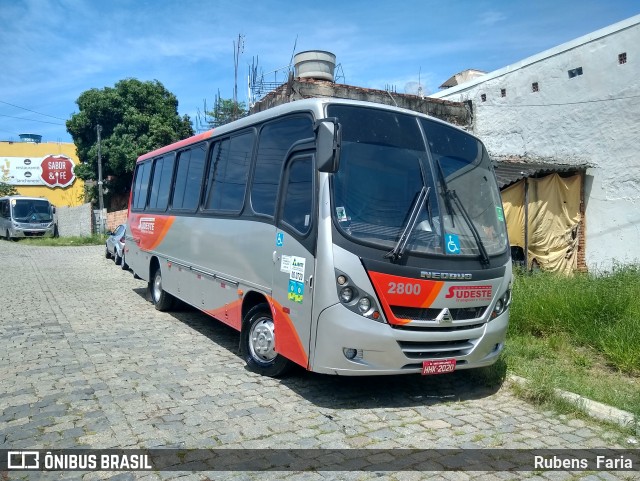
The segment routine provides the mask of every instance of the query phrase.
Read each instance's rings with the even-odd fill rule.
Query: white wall
[[[585,186],[586,222],[586,259],[588,267],[608,269],[614,261],[640,262],[640,15],[639,15],[488,74],[481,78],[438,93],[431,96],[455,101],[472,100],[474,112],[474,133],[482,139],[493,157],[520,156],[566,164],[589,164]],[[569,78],[568,70],[582,66],[583,75]],[[625,51],[628,61],[620,66],[617,56]],[[532,82],[538,82],[539,92],[532,92]],[[506,97],[501,97],[501,89],[506,89]],[[486,102],[481,100],[481,94],[486,94]]]

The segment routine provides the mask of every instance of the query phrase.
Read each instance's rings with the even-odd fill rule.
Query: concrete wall
[[[328,81],[299,78],[290,78],[288,82],[268,94],[251,108],[250,113],[256,113],[278,105],[307,98],[322,97],[340,98],[373,102],[400,107],[431,115],[442,120],[464,127],[469,125],[471,121],[471,113],[464,103],[427,98],[411,95],[392,93],[382,90],[376,90],[347,85],[338,84]]]
[[[586,261],[589,268],[610,268],[613,262],[636,262],[640,260],[640,154],[638,148],[640,133],[640,19],[639,15],[605,28],[456,87],[434,94],[436,98],[472,102],[474,116],[472,130],[483,140],[494,157],[518,157],[550,160],[566,164],[589,164],[584,186],[586,214]],[[569,71],[582,67],[582,74],[570,78]],[[626,54],[626,62],[619,63],[620,54]]]
[[[93,222],[91,204],[87,203],[76,207],[57,207],[56,212],[58,223],[58,229],[60,237],[81,236],[90,236],[93,232]]]

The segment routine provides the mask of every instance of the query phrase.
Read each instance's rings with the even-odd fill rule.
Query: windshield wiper
[[[444,192],[445,205],[451,218],[452,227],[455,227],[453,211],[451,205],[451,199],[456,204],[463,218],[469,227],[475,240],[480,253],[481,263],[486,266],[490,264],[490,261],[488,253],[477,229],[470,218],[464,206],[457,195],[455,191],[451,191],[448,187],[439,159],[435,161],[438,169],[440,179]]]
[[[389,258],[394,262],[401,258],[405,250],[409,238],[414,229],[421,211],[424,206],[430,191],[430,187],[423,186],[413,205],[411,213],[400,237],[393,249],[384,256],[385,258]]]
[[[450,198],[450,193],[439,159],[435,161],[437,168],[440,181],[443,190],[444,196],[445,206],[450,217],[453,229],[455,227],[454,216]]]

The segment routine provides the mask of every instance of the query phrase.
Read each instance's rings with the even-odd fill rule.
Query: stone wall
[[[56,207],[56,214],[58,225],[58,232],[61,237],[80,236],[90,236],[93,232],[93,218],[91,204],[87,203],[76,207]]]
[[[404,94],[340,84],[323,80],[300,78],[290,78],[289,81],[268,94],[253,106],[249,113],[260,112],[272,107],[301,99],[319,97],[323,98],[328,97],[372,102],[404,108],[429,115],[462,127],[468,127],[472,122],[472,113],[469,107],[463,102],[456,102]]]

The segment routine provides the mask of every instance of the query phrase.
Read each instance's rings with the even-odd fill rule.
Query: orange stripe
[[[242,307],[242,298],[222,307],[203,311],[207,314],[237,330],[240,331],[242,323],[241,317]]]
[[[171,216],[167,218],[156,217],[156,223],[160,224],[159,226],[160,230],[156,235],[154,232],[154,237],[152,242],[147,249],[151,250],[155,249],[161,242],[165,238],[166,234],[175,220],[175,216]]]
[[[274,322],[276,351],[288,359],[305,368],[308,368],[308,356],[295,327],[289,315],[284,312],[283,307],[273,298],[269,296]]]
[[[400,319],[394,316],[390,305],[408,307],[429,307],[438,296],[444,285],[444,281],[437,281],[409,278],[376,272],[370,271],[368,272],[389,323],[396,325],[404,325],[413,321],[409,319]]]

